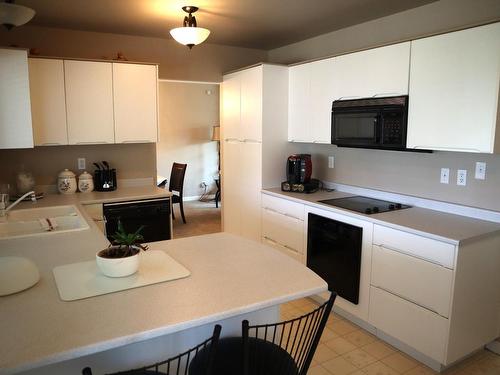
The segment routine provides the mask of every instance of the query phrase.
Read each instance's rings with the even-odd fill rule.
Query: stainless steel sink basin
[[[76,206],[69,205],[65,206],[60,206],[40,208],[13,210],[8,213],[8,215],[0,220],[0,239],[7,239],[19,237],[34,236],[40,236],[84,230],[89,228],[89,226]],[[40,219],[44,224],[47,217],[55,224],[52,230],[41,224]]]

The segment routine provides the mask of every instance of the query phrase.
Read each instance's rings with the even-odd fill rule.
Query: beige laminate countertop
[[[355,195],[344,192],[336,191],[330,192],[324,191],[320,191],[310,194],[302,194],[298,193],[284,192],[279,188],[273,188],[269,189],[263,189],[263,193],[278,197],[287,199],[310,206],[358,218],[381,225],[436,239],[453,244],[457,244],[475,239],[498,232],[500,232],[500,223],[476,219],[464,216],[451,214],[429,209],[418,207],[413,207],[405,209],[370,215],[363,214],[337,207],[327,205],[318,201],[322,200],[346,197]]]
[[[190,270],[191,276],[186,278],[76,301],[66,302],[60,300],[52,272],[56,266],[95,259],[95,253],[108,245],[107,240],[84,212],[90,228],[82,231],[0,241],[0,256],[22,256],[31,259],[39,268],[41,279],[34,287],[22,292],[0,298],[0,374],[10,374],[118,347],[254,311],[327,290],[327,284],[313,272],[300,263],[262,244],[224,233],[150,243],[150,249],[164,251]]]

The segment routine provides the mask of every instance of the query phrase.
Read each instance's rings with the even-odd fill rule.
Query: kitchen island
[[[24,238],[0,241],[0,255],[15,255],[27,257],[36,263],[42,278],[33,288],[13,295],[0,298],[0,354],[0,374],[23,373],[49,374],[77,373],[88,364],[100,373],[124,369],[157,360],[176,353],[209,336],[216,322],[222,323],[222,335],[239,334],[242,319],[248,318],[253,322],[273,321],[278,319],[279,304],[325,291],[328,285],[305,266],[266,246],[232,235],[223,233],[150,243],[150,249],[164,251],[192,272],[189,277],[177,280],[71,302],[60,301],[52,272],[56,266],[93,259],[96,251],[108,245],[106,239],[90,221],[90,230],[33,238]]]

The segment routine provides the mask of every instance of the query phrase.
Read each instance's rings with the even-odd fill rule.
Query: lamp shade
[[[220,141],[220,126],[213,126],[212,139],[212,141]]]
[[[197,27],[191,27],[187,26],[185,27],[180,27],[170,30],[170,33],[175,40],[180,43],[187,46],[191,46],[197,45],[205,41],[208,37],[210,33],[208,29]]]
[[[0,2],[0,24],[4,26],[8,29],[10,29],[15,26],[20,26],[27,23],[34,17],[35,13],[33,9],[20,5],[12,3]]]

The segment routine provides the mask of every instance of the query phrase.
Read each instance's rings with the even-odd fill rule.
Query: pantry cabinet
[[[500,71],[500,23],[488,25],[412,41],[411,51],[410,90],[407,148],[420,149],[489,153],[498,152],[500,145],[497,125]]]
[[[64,60],[68,136],[69,144],[105,144],[114,143],[113,85],[112,72],[112,63],[86,61]]]
[[[32,148],[33,144],[32,121],[30,104],[30,100],[27,51],[18,49],[0,49],[0,149],[23,148]]]
[[[157,141],[157,65],[118,63],[112,63],[114,120],[115,143],[145,143]]]
[[[34,142],[35,146],[43,146],[64,145],[68,145],[68,137],[66,117],[66,106],[64,68],[64,64],[63,60],[53,59],[29,58],[29,67],[30,91]]]
[[[311,110],[310,89],[311,71],[309,63],[300,65],[289,67],[288,108],[288,141],[293,142],[314,142],[311,125]]]

